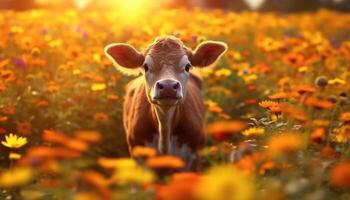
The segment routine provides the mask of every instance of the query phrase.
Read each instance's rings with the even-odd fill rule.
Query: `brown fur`
[[[152,142],[155,134],[158,134],[158,123],[153,106],[148,100],[145,92],[144,81],[144,77],[138,77],[138,78],[130,82],[127,87],[127,91],[124,102],[123,109],[123,117],[124,127],[127,133],[127,141],[130,149],[138,145],[145,145],[145,141]],[[180,144],[186,144],[194,151],[203,146],[204,142],[203,122],[204,110],[201,91],[201,82],[199,78],[192,74],[191,73],[188,85],[188,90],[190,91],[182,104],[177,107],[173,125],[173,135],[178,136]]]

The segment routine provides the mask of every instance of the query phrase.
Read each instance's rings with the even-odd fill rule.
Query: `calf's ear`
[[[213,64],[225,53],[227,49],[227,45],[223,42],[213,41],[206,41],[199,44],[194,51],[190,54],[189,58],[192,65],[198,67],[204,67],[209,66]]]
[[[143,55],[133,47],[131,45],[120,43],[114,43],[105,47],[104,51],[107,56],[113,63],[116,68],[121,72],[128,75],[138,75],[140,72],[139,67],[143,65],[144,59],[145,59]]]

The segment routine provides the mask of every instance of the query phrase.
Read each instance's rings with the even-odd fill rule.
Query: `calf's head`
[[[203,42],[193,51],[188,48],[178,39],[171,36],[157,38],[154,43],[150,44],[142,54],[133,47],[127,44],[119,43],[108,45],[105,49],[105,53],[113,62],[117,69],[126,74],[137,74],[142,73],[145,79],[145,84],[148,98],[151,103],[156,104],[162,107],[172,107],[182,102],[187,93],[187,84],[192,66],[197,67],[205,67],[213,64],[226,51],[227,47],[225,43],[210,41]]]

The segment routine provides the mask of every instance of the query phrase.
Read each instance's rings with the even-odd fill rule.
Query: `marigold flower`
[[[286,133],[279,135],[271,138],[268,143],[268,151],[274,155],[279,155],[285,153],[292,153],[302,148],[304,144],[304,143],[301,136],[296,133]]]
[[[323,158],[328,159],[334,159],[339,157],[339,153],[336,152],[332,147],[328,146],[324,147],[320,152],[320,156]]]
[[[185,166],[185,162],[181,159],[179,157],[168,155],[162,155],[164,156],[151,157],[147,159],[146,164],[150,167],[156,169],[165,168],[169,168],[176,169],[181,168]]]
[[[18,136],[11,133],[9,135],[5,136],[5,141],[0,142],[6,147],[11,148],[20,148],[26,144],[27,142],[27,138]]]
[[[350,112],[344,112],[346,113],[342,113],[339,117],[339,120],[346,123],[350,122]]]
[[[225,76],[223,77],[227,77],[231,75],[232,73],[232,71],[228,69],[224,68],[220,69],[216,71],[215,71],[214,75],[218,77]]]
[[[249,200],[254,199],[255,190],[255,186],[252,180],[244,173],[233,166],[229,165],[223,165],[214,167],[205,174],[201,178],[197,188],[198,188],[196,193],[198,198],[204,200],[216,200],[220,199],[231,200]]]
[[[326,139],[325,130],[324,128],[318,128],[316,129],[311,133],[310,138],[313,143],[319,144],[321,143]]]
[[[333,186],[344,189],[350,189],[350,162],[348,161],[344,161],[339,163],[331,170],[330,175],[330,182]]]
[[[88,170],[88,171],[83,172],[82,177],[83,180],[98,188],[103,187],[107,187],[110,183],[110,181],[101,174],[97,172],[92,170]]]
[[[109,118],[108,115],[102,112],[96,112],[93,117],[96,122],[104,122],[108,121]]]
[[[40,108],[44,108],[49,106],[49,102],[46,100],[40,100],[36,102],[36,106]]]
[[[101,91],[106,89],[106,84],[104,83],[95,83],[91,85],[91,90],[94,91]]]
[[[350,138],[350,125],[345,125],[343,126],[342,126],[336,129],[334,129],[334,136],[333,140],[336,142],[341,143],[346,143]]]
[[[115,101],[119,99],[119,96],[114,94],[108,94],[107,97],[108,100]]]
[[[210,134],[221,133],[231,133],[231,134],[240,132],[241,131],[245,128],[246,125],[243,122],[239,121],[219,121],[207,125],[205,128],[205,132]]]
[[[288,53],[290,54],[286,54],[283,58],[284,59],[282,59],[285,64],[295,67],[301,66],[304,62],[304,56],[302,54],[296,53]]]
[[[248,129],[247,129],[242,132],[243,135],[248,136],[260,136],[264,134],[265,133],[265,129],[260,127],[252,127]]]
[[[110,183],[110,180],[105,177],[101,174],[97,172],[92,170],[87,170],[89,171],[85,171],[82,175],[82,180],[83,180],[96,188],[97,188],[101,195],[102,195],[103,199],[111,199],[111,197],[112,193],[108,187]]]
[[[285,116],[289,117],[296,120],[303,122],[307,121],[307,118],[305,112],[301,110],[296,107],[289,104],[283,103],[284,104],[280,104],[280,106],[281,112],[285,114]]]
[[[154,148],[141,146],[137,146],[133,148],[131,154],[133,155],[131,156],[138,157],[151,157],[156,155],[156,150]]]
[[[25,134],[31,133],[29,132],[32,130],[32,126],[30,122],[19,122],[21,123],[17,123],[16,129],[18,133]]]
[[[9,159],[13,160],[17,160],[21,158],[22,156],[22,155],[17,153],[11,152],[10,151],[9,158]]]
[[[98,161],[99,165],[105,168],[133,168],[137,166],[137,165],[136,161],[130,158],[99,158]]]
[[[331,108],[334,104],[332,102],[328,101],[323,101],[313,97],[308,97],[303,103],[308,106],[312,106],[316,108],[324,109]]]
[[[328,81],[329,85],[345,85],[346,83],[347,82],[339,78],[334,78],[336,79],[332,79]]]
[[[99,142],[102,138],[101,134],[100,133],[96,131],[81,130],[79,131],[74,132],[74,134],[75,138],[83,141],[88,142],[94,143]]]
[[[274,94],[269,96],[269,99],[275,100],[286,99],[288,96],[288,94],[284,92],[278,92],[280,93],[276,93]]]
[[[167,185],[161,186],[157,189],[157,199],[164,200],[174,200],[185,199],[189,200],[191,199],[195,199],[195,192],[197,188],[200,178],[199,174],[191,172],[183,172],[181,173],[175,173],[172,178],[170,182]]]
[[[136,161],[130,158],[99,158],[98,162],[102,167],[107,168],[114,169],[115,171],[111,179],[112,184],[113,183],[126,184],[128,183],[143,184],[152,183],[155,178],[154,174],[150,171],[145,169],[138,165]]]
[[[308,85],[300,85],[293,88],[294,91],[299,93],[300,94],[308,93],[312,93],[316,92],[316,88],[312,86]]]
[[[330,121],[329,120],[321,119],[316,119],[312,122],[313,126],[320,127],[328,127],[330,125]]]
[[[26,184],[32,179],[33,175],[33,171],[31,168],[25,167],[14,167],[16,168],[6,170],[1,172],[0,175],[0,187],[7,188],[12,188],[24,185]]]
[[[267,109],[271,107],[276,107],[280,104],[277,102],[272,101],[264,100],[266,101],[259,102],[259,106],[264,108],[268,108]]]
[[[30,158],[40,159],[55,158],[69,158],[67,159],[73,158],[77,158],[81,156],[81,152],[66,148],[62,147],[53,147],[39,146],[38,146],[30,148],[27,152],[27,157]]]

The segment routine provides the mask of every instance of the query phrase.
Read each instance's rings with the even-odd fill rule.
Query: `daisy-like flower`
[[[248,136],[260,136],[264,134],[265,133],[265,129],[260,127],[252,127],[248,129],[247,129],[242,132],[243,135]]]
[[[5,136],[5,141],[0,142],[6,147],[14,149],[15,148],[20,148],[26,144],[27,143],[27,139],[26,137],[22,137],[15,135],[11,133],[9,135]]]

